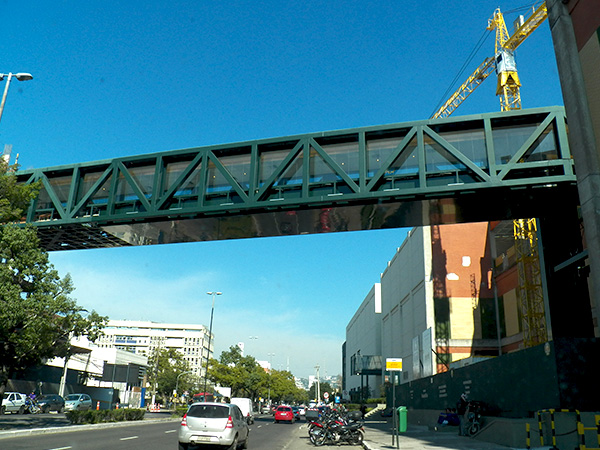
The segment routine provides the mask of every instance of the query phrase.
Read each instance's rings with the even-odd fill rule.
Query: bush
[[[145,412],[143,409],[116,409],[114,410],[99,410],[77,411],[70,411],[66,412],[66,416],[71,424],[90,424],[111,422],[130,421],[143,420]]]
[[[188,408],[187,406],[177,406],[173,414],[172,413],[173,417],[183,417],[183,415],[187,412]]]

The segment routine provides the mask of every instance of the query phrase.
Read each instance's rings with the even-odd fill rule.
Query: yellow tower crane
[[[495,55],[484,60],[467,79],[432,116],[432,118],[447,117],[495,70],[497,77],[496,95],[500,98],[501,111],[505,111],[521,109],[520,82],[517,71],[514,53],[516,49],[547,17],[547,8],[544,1],[540,6],[534,9],[530,17],[525,21],[521,15],[515,25],[516,31],[509,36],[504,17],[498,7],[488,21],[487,30],[496,32],[495,43]],[[530,347],[547,341],[548,335],[545,323],[545,315],[537,239],[537,223],[535,219],[513,220],[518,279],[517,296],[520,308],[524,347]]]
[[[521,84],[518,75],[514,55],[516,49],[547,17],[547,9],[544,1],[540,6],[536,8],[528,19],[524,21],[521,15],[516,31],[509,37],[504,17],[498,7],[488,22],[487,30],[496,30],[495,47],[495,56],[486,58],[468,78],[432,116],[432,118],[447,117],[495,70],[497,74],[497,88],[496,95],[500,96],[501,111],[521,109],[520,88]]]

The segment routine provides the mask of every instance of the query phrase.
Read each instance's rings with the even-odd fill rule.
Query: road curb
[[[96,424],[76,425],[71,425],[59,427],[39,428],[16,430],[0,431],[0,440],[3,439],[27,436],[73,432],[93,429],[114,428],[123,427],[133,425],[142,425],[160,422],[167,422],[171,421],[176,422],[182,421],[180,417],[177,418],[149,419],[135,421],[113,422]]]

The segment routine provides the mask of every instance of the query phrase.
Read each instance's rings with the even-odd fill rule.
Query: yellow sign
[[[386,358],[386,370],[389,371],[402,371],[402,358]]]

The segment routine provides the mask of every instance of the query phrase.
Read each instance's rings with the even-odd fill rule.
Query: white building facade
[[[432,333],[435,328],[434,315],[431,243],[431,227],[419,227],[411,230],[381,276],[382,302],[381,326],[382,336],[381,353],[384,363],[387,358],[402,358],[403,368],[400,381],[401,383],[433,374],[434,370],[433,345],[434,337]]]
[[[346,327],[346,354],[344,371],[345,375],[344,398],[360,401],[360,391],[370,391],[364,394],[365,398],[381,396],[379,390],[382,383],[381,367],[381,284],[376,282]],[[375,376],[374,373],[378,367],[380,372]],[[375,355],[376,361],[372,360]]]
[[[208,329],[202,325],[192,324],[181,324],[161,323],[145,321],[117,320],[110,320],[103,330],[104,334],[97,342],[99,348],[116,348],[149,357],[156,348],[167,349],[173,349],[180,352],[189,365],[194,374],[200,377],[204,374],[207,358],[212,358],[213,352],[213,338],[209,339]]]

